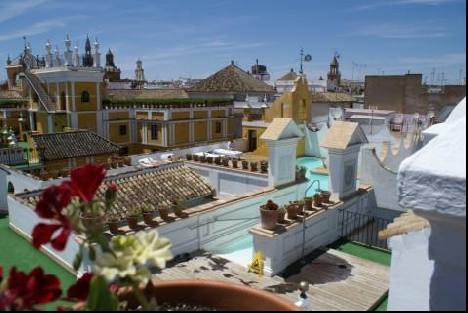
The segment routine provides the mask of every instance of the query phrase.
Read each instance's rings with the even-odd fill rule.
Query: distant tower
[[[139,58],[136,63],[135,76],[135,80],[138,82],[143,82],[145,81],[144,70],[142,64],[142,62]]]
[[[341,73],[339,69],[339,63],[338,58],[339,60],[339,56],[336,52],[330,64],[330,69],[328,75],[327,85],[327,89],[330,91],[336,91],[338,90],[340,85],[341,85]]]
[[[80,66],[80,58],[78,44],[76,44],[74,48],[73,59],[73,66],[77,67]]]
[[[100,67],[101,65],[100,63],[101,55],[99,51],[100,45],[97,39],[98,38],[96,38],[93,45],[94,45],[94,62],[93,66],[96,67]]]
[[[61,66],[62,64],[58,47],[56,47],[54,51],[55,56],[54,61],[54,66]]]
[[[65,65],[68,66],[69,66],[73,65],[73,52],[71,48],[72,43],[71,42],[69,34],[68,33],[65,42],[65,48],[64,57]]]
[[[256,63],[256,64],[251,67],[251,72],[253,77],[259,80],[264,81],[269,81],[270,79],[270,74],[268,73],[267,66],[259,64],[259,60],[257,58]]]
[[[120,76],[121,72],[119,68],[116,67],[114,60],[114,56],[111,50],[109,49],[106,55],[105,77],[105,79],[111,82],[118,81],[120,80]]]
[[[93,58],[91,50],[91,43],[88,35],[86,40],[85,47],[85,53],[83,57],[82,66],[87,67],[92,67],[94,64]]]
[[[46,54],[45,60],[46,62],[46,67],[51,67],[53,66],[53,62],[52,47],[50,40],[48,40],[45,46]]]

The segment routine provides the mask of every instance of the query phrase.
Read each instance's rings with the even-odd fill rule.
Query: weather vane
[[[305,55],[304,50],[305,49],[301,48],[300,55],[300,73],[301,75],[304,74],[304,70],[303,67],[304,63],[308,63],[312,61],[312,56],[309,54]]]

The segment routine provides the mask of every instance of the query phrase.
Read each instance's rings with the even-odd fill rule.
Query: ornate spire
[[[94,64],[94,62],[91,50],[91,43],[89,37],[89,35],[87,35],[87,37],[85,45],[85,53],[83,57],[82,65],[86,67],[92,67]]]

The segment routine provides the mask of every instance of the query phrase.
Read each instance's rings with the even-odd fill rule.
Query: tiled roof
[[[119,153],[121,147],[89,130],[78,130],[67,132],[46,134],[32,135],[32,138],[41,156],[44,161],[58,160],[71,158],[91,156],[106,154],[114,154]]]
[[[299,77],[297,73],[296,74],[292,68],[291,71],[279,79],[281,81],[294,81]]]
[[[331,149],[336,149],[343,150],[347,148],[352,145],[362,143],[369,143],[363,131],[358,123],[352,122],[338,121],[334,121],[326,137],[322,142],[321,147]]]
[[[106,188],[106,183],[115,182],[118,190],[115,202],[113,206],[114,213],[124,218],[128,210],[137,206],[148,205],[152,205],[156,207],[164,206],[169,208],[173,206],[173,201],[179,199],[183,199],[187,201],[204,198],[209,198],[213,193],[213,188],[197,173],[179,161],[178,163],[165,164],[155,168],[151,168],[107,177],[97,193],[99,198],[103,198]],[[36,191],[18,195],[17,198],[26,203],[29,207],[34,208],[40,196],[40,192]]]
[[[331,103],[350,102],[354,102],[354,98],[351,96],[345,93],[337,92],[322,92],[318,93],[313,93],[312,96],[312,102],[319,103]]]
[[[274,88],[266,83],[255,78],[234,64],[231,64],[213,75],[195,84],[190,91],[207,92],[239,92],[243,93],[254,92],[274,93]]]
[[[419,231],[430,227],[430,223],[422,217],[415,215],[413,211],[409,211],[403,214],[395,219],[393,223],[389,224],[385,230],[379,232],[379,237],[381,240],[385,240],[391,237],[401,235],[407,234],[413,232]]]
[[[186,91],[182,89],[107,89],[107,98],[111,100],[121,100],[148,99],[173,99],[188,98],[188,95]]]

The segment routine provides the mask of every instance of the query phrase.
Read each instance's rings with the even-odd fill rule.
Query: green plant
[[[261,206],[262,209],[267,210],[273,211],[274,210],[278,210],[279,208],[279,206],[270,199],[271,200],[268,200],[266,204]]]
[[[108,215],[107,219],[108,223],[119,223],[121,220],[120,216],[116,214],[112,214]]]
[[[146,213],[151,213],[155,212],[155,208],[151,205],[143,205],[140,207],[141,213],[145,214]]]
[[[139,217],[141,213],[141,209],[137,207],[134,207],[127,210],[126,215],[128,218],[132,218]]]

